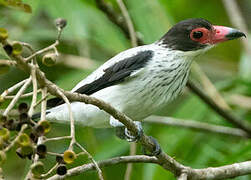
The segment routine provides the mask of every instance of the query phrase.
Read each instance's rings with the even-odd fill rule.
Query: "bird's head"
[[[190,19],[184,20],[180,22],[175,25],[160,39],[159,43],[173,50],[188,51],[193,51],[205,49],[210,49],[207,47],[211,47],[216,44],[222,42],[230,40],[239,38],[243,36],[246,37],[244,33],[238,30],[228,27],[212,25],[211,23],[204,19],[200,18],[196,18],[194,19]]]

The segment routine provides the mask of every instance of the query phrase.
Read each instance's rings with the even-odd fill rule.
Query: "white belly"
[[[154,101],[151,97],[145,97],[149,93],[140,94],[140,92],[135,90],[131,88],[127,85],[128,86],[119,85],[121,86],[112,86],[104,89],[92,95],[92,96],[102,100],[110,104],[114,107],[120,111],[124,113],[132,119],[136,121],[142,121],[146,117],[150,115],[156,108],[153,107]],[[96,107],[92,105],[79,102],[72,102],[71,105],[74,117],[75,122],[84,126],[89,126],[98,128],[109,127],[109,123],[110,115]],[[47,114],[46,118],[53,121],[62,122],[69,121],[68,109],[65,103],[59,106],[51,109],[49,114]],[[129,89],[125,89],[126,86]]]
[[[119,85],[115,85],[101,90],[93,94],[92,96],[102,100],[110,104],[114,107],[128,116],[133,120],[137,121],[141,121],[145,118],[152,114],[152,113],[165,105],[178,95],[185,85],[187,80],[188,75],[188,71],[184,72],[185,73],[178,74],[168,79],[159,80],[157,76],[153,74],[150,80],[148,74],[139,75],[141,76],[136,80],[132,80],[128,82],[123,83]],[[80,124],[84,126],[89,126],[98,128],[109,127],[109,121],[110,117],[107,113],[92,105],[88,105],[83,103],[77,102],[71,103],[72,109],[74,116],[75,122]],[[47,119],[62,122],[69,121],[69,117],[68,110],[67,106],[64,104],[57,107],[51,109],[49,114],[47,115]],[[148,80],[144,80],[147,76]]]

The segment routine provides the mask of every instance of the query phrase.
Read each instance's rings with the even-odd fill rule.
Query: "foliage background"
[[[62,42],[59,47],[60,53],[74,55],[70,58],[62,58],[62,61],[68,61],[74,65],[74,59],[84,57],[91,59],[84,70],[80,68],[74,68],[61,63],[51,68],[46,67],[41,64],[42,69],[46,72],[47,77],[63,88],[69,90],[80,80],[87,76],[94,69],[116,54],[130,47],[130,43],[116,25],[112,24],[101,11],[97,9],[94,0],[26,0],[25,2],[32,6],[32,14],[0,6],[0,26],[8,29],[11,39],[28,42],[33,45],[36,50],[48,45],[55,40],[56,31],[52,21],[59,16],[67,19],[68,24],[63,33]],[[181,163],[196,168],[201,168],[211,166],[216,166],[249,160],[251,156],[251,144],[249,140],[211,134],[202,133],[186,129],[149,124],[144,123],[144,128],[147,134],[157,138],[163,149]],[[232,26],[221,1],[217,0],[206,1],[194,0],[190,1],[184,0],[125,0],[126,5],[133,20],[137,31],[145,43],[151,43],[159,38],[175,23],[181,20],[194,17],[199,17],[207,19],[217,25]],[[242,94],[246,96],[251,96],[251,60],[244,52],[239,41],[233,41],[219,45],[207,53],[197,61],[229,103],[232,103],[230,96],[234,94]],[[130,144],[115,137],[113,129],[95,129],[78,126],[76,131],[78,139],[94,157],[97,160],[123,155],[128,155]],[[214,112],[197,97],[185,90],[182,96],[157,114],[164,115],[185,119],[189,119],[223,125],[232,126]],[[132,179],[156,180],[163,179],[174,179],[173,175],[160,167],[150,164],[134,164]],[[14,151],[8,153],[8,162],[3,166],[6,179],[20,179],[25,173],[30,164],[29,160],[23,160],[16,157]],[[22,72],[14,68],[4,75],[0,75],[0,92],[15,83],[28,76]],[[105,179],[123,179],[126,164],[109,167],[103,169]],[[251,0],[242,0],[237,2],[250,30],[251,22]],[[49,136],[60,136],[69,134],[69,126],[62,124],[53,124],[53,129]],[[233,105],[234,112],[247,121],[251,121],[251,109]],[[53,152],[63,152],[67,146],[67,142],[55,144],[48,144],[49,150]],[[89,172],[70,179],[97,179],[96,172]],[[45,162],[48,170],[55,161],[54,157],[48,156]],[[115,9],[120,12],[115,0],[107,0]],[[87,160],[86,157],[80,157],[74,166]],[[244,176],[235,179],[244,180],[251,179],[251,176]],[[0,109],[4,108],[7,104],[1,104]],[[29,103],[29,98],[23,100]],[[140,146],[137,153],[141,153]]]

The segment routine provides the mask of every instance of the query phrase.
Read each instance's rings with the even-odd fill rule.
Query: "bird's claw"
[[[138,129],[137,134],[136,136],[124,126],[116,126],[115,128],[116,132],[116,136],[120,138],[120,139],[124,139],[128,141],[129,142],[137,142],[141,138],[143,133],[143,129],[141,124],[142,123],[138,121],[134,121],[134,123]],[[147,153],[146,149],[143,146],[143,154],[150,156],[156,156],[160,154],[161,152],[162,151],[160,146],[156,139],[151,136],[148,137],[151,139],[155,146],[155,148],[151,153]]]
[[[120,138],[120,139],[124,139],[128,141],[129,142],[134,142],[138,141],[141,137],[143,133],[143,129],[141,123],[137,121],[134,121],[134,123],[137,127],[138,131],[137,130],[137,134],[136,136],[131,132],[124,126],[122,126],[116,127],[116,136]]]
[[[155,146],[155,148],[151,153],[147,153],[146,149],[143,147],[142,152],[143,150],[143,154],[150,156],[156,156],[160,154],[161,152],[162,151],[160,146],[156,139],[151,136],[148,137],[151,139]]]
[[[131,131],[129,131],[126,127],[124,132],[125,136],[125,139],[129,142],[137,142],[141,137],[143,133],[143,129],[141,124],[142,123],[138,121],[134,121],[134,123],[136,126],[138,131],[137,132],[136,136],[131,133]]]

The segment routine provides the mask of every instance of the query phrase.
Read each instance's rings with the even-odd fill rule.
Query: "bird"
[[[131,118],[135,123],[140,131],[142,130],[141,121],[155,112],[165,106],[179,95],[186,84],[188,79],[191,65],[194,59],[219,43],[247,36],[242,32],[230,27],[212,25],[209,21],[202,18],[193,18],[181,21],[176,24],[165,34],[158,40],[150,44],[135,47],[124,51],[111,58],[88,76],[77,84],[71,91],[100,99],[111,105]],[[75,122],[83,126],[99,128],[115,127],[119,130],[117,134],[120,138],[126,139],[129,141],[135,141],[136,139],[119,121],[97,107],[93,105],[80,102],[71,102],[71,107]],[[46,112],[46,119],[52,121],[61,122],[65,122],[69,121],[69,115],[68,108],[62,99],[57,97],[48,100],[48,107],[51,107]],[[34,115],[33,119],[38,116]]]

